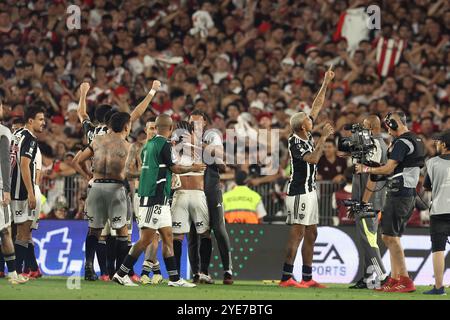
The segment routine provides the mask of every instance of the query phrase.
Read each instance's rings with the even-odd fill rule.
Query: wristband
[[[156,94],[156,90],[155,89],[151,89],[149,93],[150,95],[154,96]]]
[[[366,167],[368,166],[364,167],[363,171],[364,173],[368,173],[370,169],[370,167]]]

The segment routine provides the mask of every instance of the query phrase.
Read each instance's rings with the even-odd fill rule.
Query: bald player
[[[151,117],[146,124],[146,126],[144,134],[138,134],[137,140],[131,145],[129,154],[126,165],[127,169],[127,177],[130,183],[134,188],[133,207],[134,213],[137,219],[139,218],[139,206],[140,198],[138,194],[139,183],[139,179],[142,166],[141,154],[146,142],[152,139],[156,134],[156,127],[155,118]],[[142,269],[140,282],[143,284],[158,284],[162,282],[163,278],[161,274],[159,261],[157,259],[157,251],[159,243],[159,234],[157,232],[150,245],[146,248],[144,261]],[[150,279],[150,272],[153,272],[153,277]]]
[[[325,74],[324,81],[313,103],[310,116],[302,111],[293,115],[290,120],[291,129],[293,133],[288,140],[288,145],[291,162],[291,175],[288,187],[288,194],[286,198],[286,206],[288,214],[286,223],[291,226],[287,248],[287,254],[284,265],[280,285],[282,287],[291,287],[302,288],[317,287],[322,288],[325,287],[312,279],[313,250],[317,234],[317,225],[319,221],[319,212],[316,182],[317,164],[323,152],[326,139],[334,132],[332,126],[328,123],[324,125],[320,138],[315,145],[311,132],[313,128],[313,124],[323,106],[327,87],[334,77],[331,65],[329,70]],[[301,283],[293,279],[293,268],[299,245],[303,239],[302,252],[303,263],[302,270],[302,279]]]
[[[173,248],[172,220],[169,203],[171,191],[172,173],[181,174],[189,172],[203,172],[207,166],[197,163],[187,166],[183,166],[175,163],[172,154],[172,147],[169,139],[173,130],[173,123],[171,117],[165,113],[156,118],[156,125],[157,135],[147,142],[142,152],[142,168],[140,177],[139,192],[140,199],[139,218],[139,227],[141,230],[140,239],[133,245],[124,261],[113,278],[114,281],[125,286],[137,286],[128,278],[128,272],[134,265],[138,259],[155,237],[156,230],[160,232],[163,244],[163,252],[164,260],[169,276],[169,286],[182,287],[195,287],[195,285],[187,282],[180,278],[177,268],[177,264]]]
[[[361,173],[362,177],[359,175],[353,175],[352,186],[352,199],[361,199],[361,192],[363,203],[371,203],[378,216],[365,218],[355,217],[355,221],[358,239],[362,249],[362,254],[360,257],[360,271],[363,276],[357,283],[351,286],[350,289],[362,289],[373,288],[379,285],[383,285],[387,277],[386,271],[382,261],[379,248],[377,242],[377,237],[379,217],[386,200],[386,191],[384,187],[385,181],[376,182],[372,181],[367,173]],[[369,115],[363,122],[364,128],[370,130],[376,146],[376,149],[369,156],[367,160],[375,164],[382,165],[387,162],[387,146],[381,135],[381,122],[379,117],[375,115]]]

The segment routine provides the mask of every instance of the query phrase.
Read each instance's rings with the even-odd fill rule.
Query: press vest
[[[393,147],[389,148],[388,158],[391,158],[392,148],[395,148],[395,142],[400,141],[408,146],[409,150],[404,159],[400,162],[394,170],[392,177],[398,180],[397,185],[398,189],[390,191],[391,196],[415,196],[415,189],[419,181],[420,173],[420,168],[424,167],[426,153],[425,146],[421,138],[409,131],[396,138],[393,142]]]

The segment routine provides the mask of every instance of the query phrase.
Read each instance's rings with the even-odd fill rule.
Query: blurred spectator
[[[336,144],[334,139],[330,138],[326,140],[324,150],[324,155],[320,159],[318,163],[318,180],[333,181],[331,182],[338,183],[346,180],[344,176],[344,172],[347,167],[347,160],[343,158],[337,157],[337,149]]]

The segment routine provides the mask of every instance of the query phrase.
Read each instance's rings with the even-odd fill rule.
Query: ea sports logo
[[[316,281],[326,283],[351,283],[357,274],[359,261],[357,248],[351,238],[344,232],[338,229],[330,227],[318,227],[318,237],[314,248],[313,263],[313,277]],[[298,250],[294,265],[294,275],[297,280],[302,280],[302,266],[301,243]]]

